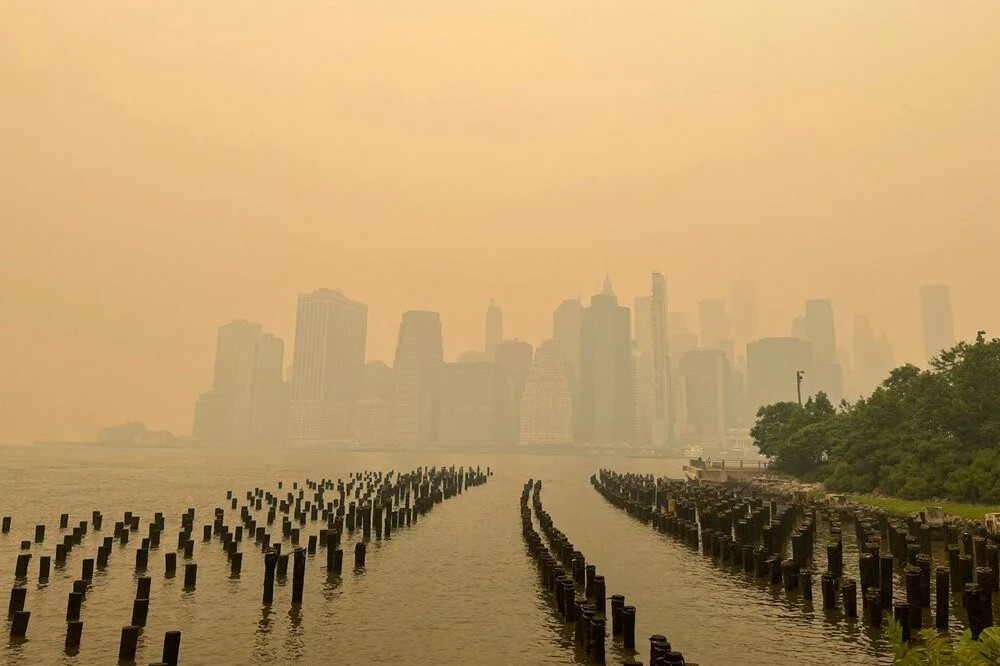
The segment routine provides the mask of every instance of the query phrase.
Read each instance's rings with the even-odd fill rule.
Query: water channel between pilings
[[[64,656],[66,595],[80,574],[80,559],[94,556],[99,541],[91,534],[72,552],[64,569],[54,567],[47,589],[37,589],[37,556],[54,548],[60,514],[69,512],[72,526],[98,508],[105,514],[104,535],[125,509],[141,515],[144,527],[158,510],[168,518],[161,549],[150,554],[151,597],[148,623],[140,639],[139,664],[157,660],[165,630],[182,630],[181,664],[236,663],[323,663],[333,655],[342,664],[396,663],[419,664],[469,663],[470,653],[481,664],[573,664],[573,633],[552,613],[522,539],[517,499],[526,478],[543,480],[545,509],[609,581],[608,594],[621,593],[638,609],[636,633],[640,660],[647,661],[648,635],[662,632],[698,664],[888,664],[886,654],[861,626],[825,621],[821,610],[809,615],[767,586],[747,586],[741,574],[731,575],[606,503],[589,485],[589,476],[601,468],[679,477],[681,462],[622,458],[450,453],[344,453],[320,451],[122,451],[103,449],[60,451],[5,447],[5,473],[0,479],[0,514],[15,516],[14,529],[0,540],[0,567],[7,566],[10,583],[21,539],[31,539],[36,524],[47,524],[45,544],[34,545],[27,606],[33,612],[27,642],[0,647],[0,664],[114,664],[121,630],[130,619],[135,591],[134,555],[138,540],[121,549],[116,542],[111,566],[96,575],[83,609],[83,646],[77,657]],[[225,490],[241,493],[258,485],[272,490],[278,479],[343,478],[355,470],[408,470],[420,466],[471,463],[494,468],[488,484],[439,506],[413,529],[394,531],[390,541],[372,541],[364,574],[351,573],[352,539],[345,538],[344,576],[328,581],[323,573],[324,548],[308,558],[303,606],[296,610],[290,604],[291,578],[276,587],[274,605],[265,613],[260,602],[264,557],[248,548],[240,579],[232,579],[220,543],[202,544],[197,529],[211,522],[214,507],[225,506],[229,526],[239,524],[239,512],[226,505]],[[197,589],[183,593],[183,558],[174,579],[163,578],[163,553],[174,548],[180,515],[190,506],[196,507],[195,558],[199,565]],[[845,570],[857,568],[851,530],[845,525]]]

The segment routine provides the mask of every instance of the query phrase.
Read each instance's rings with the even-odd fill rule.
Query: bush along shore
[[[952,512],[967,518],[979,517],[1000,505],[1000,338],[987,341],[981,333],[973,343],[962,342],[940,353],[925,371],[909,364],[895,369],[870,396],[835,406],[822,391],[803,403],[779,402],[760,408],[751,434],[761,452],[771,458],[773,467],[804,482],[821,482],[831,492],[870,494],[890,498],[882,507],[895,512],[904,512],[913,505],[893,504],[893,500],[924,501],[942,497],[952,504]]]

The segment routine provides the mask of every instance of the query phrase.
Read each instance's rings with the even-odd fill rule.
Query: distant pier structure
[[[707,481],[720,483],[731,482],[745,482],[768,472],[768,467],[765,461],[722,460],[712,461],[706,461],[699,459],[689,459],[689,463],[683,466],[683,471],[686,478],[692,481]]]

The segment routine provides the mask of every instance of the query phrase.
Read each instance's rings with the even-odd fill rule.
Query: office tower
[[[687,313],[676,311],[668,313],[668,342],[669,356],[671,360],[671,369],[676,370],[678,361],[688,351],[698,348],[698,335],[690,330]]]
[[[505,411],[509,402],[507,381],[496,364],[487,362],[472,363],[443,363],[440,368],[440,388],[438,433],[437,442],[452,446],[494,445],[499,443],[503,434],[502,430],[508,420]]]
[[[533,360],[534,349],[530,343],[516,340],[503,340],[495,347],[495,363],[505,379],[507,388],[505,401],[508,406],[505,416],[506,420],[503,424],[503,442],[507,444],[517,444],[520,426],[520,403],[527,375]]]
[[[619,305],[610,281],[606,278],[601,293],[592,297],[590,306],[584,309],[581,324],[581,412],[578,420],[580,440],[586,442],[617,444],[634,441],[632,360],[630,315],[628,308]]]
[[[225,443],[230,441],[230,432],[232,417],[231,410],[232,404],[226,395],[213,390],[201,394],[197,400],[195,408],[193,431],[193,436],[207,443]]]
[[[930,360],[939,354],[942,350],[951,348],[955,343],[955,339],[952,308],[949,286],[945,285],[922,285],[920,289],[921,312],[924,341],[925,357]]]
[[[391,439],[389,427],[389,416],[393,391],[392,369],[382,361],[375,360],[364,363],[362,386],[359,397],[354,406],[351,416],[351,429],[357,441],[364,445],[379,445],[389,443]]]
[[[240,319],[218,328],[213,384],[212,390],[201,395],[196,404],[193,433],[196,437],[211,443],[246,443],[250,442],[276,444],[284,439],[285,418],[287,403],[287,390],[282,375],[284,345],[281,339],[263,332],[260,324]]]
[[[726,370],[727,360],[723,351],[715,349],[698,349],[689,351],[679,360],[679,368],[685,384],[687,409],[686,420],[690,432],[713,439],[716,443],[720,443],[725,435],[726,424],[725,420]]]
[[[651,296],[635,297],[633,310],[634,354],[634,398],[636,412],[635,425],[636,444],[644,448],[652,448],[653,434],[653,423],[655,408],[655,370],[653,356],[652,325],[651,318]]]
[[[284,340],[271,334],[264,334],[257,340],[253,385],[252,406],[250,426],[250,438],[254,443],[276,445],[285,441],[288,416],[289,385],[283,379]]]
[[[326,442],[350,437],[351,410],[360,393],[364,371],[367,319],[367,306],[349,299],[339,290],[320,289],[312,293],[300,295],[298,299],[288,427],[288,438],[292,443]]]
[[[243,320],[236,320],[218,328],[213,387],[213,391],[222,395],[229,401],[228,411],[230,420],[225,441],[236,442],[247,442],[250,438],[250,433],[255,363],[258,339],[262,329],[261,325]]]
[[[418,444],[436,441],[439,394],[439,378],[443,355],[442,331],[439,314],[435,312],[419,311],[408,311],[403,314],[400,326],[393,369],[394,389],[390,421],[392,436],[400,444]]]
[[[733,350],[733,342],[729,323],[725,310],[725,301],[721,299],[706,299],[699,302],[699,337],[700,347],[707,349],[717,349],[725,351],[728,357],[732,358]]]
[[[796,371],[803,371],[802,396],[804,402],[808,396],[822,389],[816,385],[814,377],[814,360],[811,344],[807,341],[794,337],[769,337],[747,344],[747,379],[748,411],[750,416],[755,416],[759,407],[779,402],[797,402]]]
[[[553,338],[559,346],[560,352],[566,366],[567,378],[569,382],[573,407],[573,413],[574,433],[577,429],[579,418],[582,408],[580,391],[581,333],[581,325],[583,313],[583,306],[579,299],[564,300],[553,313]]]
[[[833,404],[839,403],[843,396],[843,387],[841,367],[838,361],[834,321],[834,314],[832,304],[828,299],[811,299],[806,301],[804,317],[805,337],[811,344],[815,360],[813,375],[810,379],[815,391],[825,391]]]
[[[547,445],[571,443],[573,439],[572,418],[572,398],[561,346],[554,340],[545,340],[538,349],[526,379],[520,405],[520,435],[519,440],[521,445]]]
[[[669,330],[667,318],[667,298],[666,281],[660,272],[653,272],[650,305],[650,319],[652,342],[652,354],[654,378],[654,391],[652,431],[652,446],[657,449],[665,449],[672,439],[671,404],[671,390],[672,383],[669,350]]]
[[[668,351],[668,332],[666,306],[666,285],[663,276],[656,271],[652,275],[651,296],[636,298],[634,312],[634,334],[636,346],[635,372],[636,436],[639,446],[664,450],[669,439],[670,415],[669,399],[671,384],[670,361]]]
[[[486,315],[485,328],[485,352],[487,361],[493,361],[496,347],[503,339],[503,314],[501,308],[491,299]]]
[[[730,297],[731,329],[737,364],[745,367],[746,344],[757,339],[758,335],[758,312],[756,288],[751,280],[743,278],[736,281],[731,285]]]
[[[891,347],[883,332],[880,338],[876,338],[867,316],[857,316],[854,318],[853,335],[854,379],[850,396],[853,400],[860,396],[866,396],[873,392],[889,374],[893,366],[892,352]]]
[[[364,363],[362,385],[359,398],[372,399],[391,400],[393,389],[392,370],[385,362],[378,360],[374,360]]]

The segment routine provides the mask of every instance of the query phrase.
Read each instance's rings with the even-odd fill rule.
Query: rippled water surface
[[[159,661],[164,631],[182,630],[181,664],[578,664],[571,633],[556,617],[541,590],[537,573],[521,538],[518,497],[527,478],[543,480],[542,501],[555,522],[607,579],[608,594],[623,594],[637,609],[638,658],[648,663],[646,636],[665,633],[675,648],[700,666],[796,664],[890,664],[878,639],[855,623],[822,613],[819,601],[819,565],[815,566],[816,611],[784,593],[717,566],[610,506],[589,485],[589,476],[601,467],[679,477],[681,461],[497,454],[340,453],[311,450],[272,451],[4,447],[0,485],[0,514],[13,516],[12,532],[0,536],[0,567],[11,586],[21,539],[32,539],[36,523],[47,524],[46,543],[33,545],[26,609],[32,611],[27,642],[8,641],[0,650],[0,664],[116,664],[121,627],[130,622],[135,585],[135,550],[155,511],[165,512],[166,527],[159,550],[150,553],[152,588],[148,623],[142,634],[137,664]],[[345,477],[356,470],[409,471],[419,465],[491,465],[494,474],[488,483],[442,503],[415,524],[370,545],[365,571],[349,572],[354,539],[345,535],[345,573],[341,579],[326,576],[324,548],[308,560],[303,606],[292,610],[290,583],[276,585],[274,604],[267,610],[260,604],[264,557],[246,541],[242,576],[232,580],[220,542],[201,543],[201,526],[210,523],[214,507],[227,507],[226,523],[235,527],[240,515],[226,503],[226,490],[242,493],[257,486],[276,491],[278,481]],[[100,540],[127,509],[142,516],[142,528],[125,547],[115,544],[109,567],[96,575],[83,606],[84,629],[81,650],[72,656],[64,653],[66,602],[84,557],[94,557]],[[103,531],[89,534],[44,586],[37,583],[37,559],[61,543],[58,514],[71,513],[70,526],[87,519],[96,508],[105,514]],[[195,560],[199,566],[197,590],[183,591],[183,559],[175,579],[163,576],[163,554],[175,547],[181,514],[189,507],[195,507]],[[608,640],[608,663],[621,662],[621,647]],[[856,567],[856,555],[848,546],[844,568]],[[269,532],[280,535],[280,517]]]

